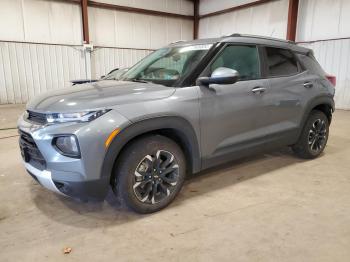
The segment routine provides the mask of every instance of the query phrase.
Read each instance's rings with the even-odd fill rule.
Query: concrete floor
[[[330,261],[350,261],[350,112],[336,111],[331,129],[331,135],[325,153],[318,159],[311,161],[304,161],[294,157],[288,149],[246,159],[191,177],[173,204],[163,211],[150,215],[139,215],[123,210],[111,194],[104,203],[80,203],[54,194],[37,185],[26,173],[22,165],[17,143],[16,130],[0,130],[0,152],[0,261],[185,261]],[[13,106],[0,106],[0,128],[15,126],[16,117],[23,107]],[[65,256],[62,251],[63,247],[72,247],[72,252]]]

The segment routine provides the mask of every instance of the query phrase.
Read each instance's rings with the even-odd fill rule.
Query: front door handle
[[[252,92],[256,94],[260,94],[266,91],[266,88],[262,87],[256,87],[252,89]]]
[[[313,83],[309,82],[306,82],[302,85],[306,88],[312,88],[313,87]]]

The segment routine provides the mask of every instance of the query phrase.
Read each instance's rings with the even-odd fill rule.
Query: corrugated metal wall
[[[146,50],[125,49],[109,48],[98,48],[93,51],[91,59],[92,59],[92,66],[91,70],[92,72],[93,78],[99,78],[103,75],[105,75],[113,69],[118,68],[130,67],[147,55],[152,51]]]
[[[82,42],[82,33],[81,10],[79,4],[73,4],[65,2],[42,0],[0,0],[0,40],[16,41],[33,42],[74,45],[80,45]]]
[[[82,33],[81,10],[80,5],[63,1],[37,0],[0,0],[0,104],[11,103],[23,103],[38,94],[53,89],[70,86],[69,81],[74,79],[97,78],[117,67],[130,67],[153,50],[171,42],[183,39],[190,40],[193,36],[193,24],[191,20],[146,15],[117,11],[94,7],[88,7],[89,16],[90,40],[96,47],[91,54],[83,52],[82,41]],[[98,2],[114,4],[187,15],[193,15],[193,2],[188,0],[102,0]]]
[[[341,40],[325,41],[304,44],[300,44],[306,47],[310,48],[314,50],[315,56],[326,72],[333,75],[337,76],[337,83],[335,97],[336,108],[341,109],[350,109],[350,39]]]
[[[70,86],[69,80],[74,79],[86,78],[84,53],[79,46],[69,46],[23,43],[0,42],[0,104],[13,103],[25,103],[30,99],[43,92],[59,88]]]
[[[182,40],[189,40],[193,39],[193,21],[182,19],[130,13],[93,7],[89,7],[89,24],[91,41],[95,46],[113,47],[115,48],[100,48],[92,53],[91,62],[93,78],[99,77],[118,67],[129,67],[135,63],[153,50],[166,45],[171,42]],[[193,3],[182,0],[161,0],[149,1],[132,1],[127,3],[131,6],[135,6],[145,8],[150,8],[153,6],[155,10],[176,13],[189,14],[193,13]],[[108,3],[119,4],[128,4],[123,0],[109,0]]]
[[[217,1],[213,0],[200,0],[199,13],[201,15],[202,15],[218,11],[234,7],[253,2],[257,1],[255,0],[221,0]]]
[[[286,24],[288,13],[288,0],[279,0],[235,11],[228,13],[206,18],[200,19],[199,28],[199,38],[212,37],[218,37],[234,33],[251,34],[269,36],[274,37],[285,38],[287,28]],[[202,14],[237,5],[236,1],[216,1],[206,0],[201,2],[200,6],[203,13]],[[241,4],[253,1],[239,1]],[[232,6],[228,6],[230,2]],[[222,7],[224,8],[219,8],[218,6]]]
[[[314,50],[315,55],[322,66],[327,72],[337,77],[337,82],[335,100],[336,108],[343,109],[350,109],[350,25],[350,15],[350,0],[300,0],[298,16],[297,41],[308,42],[301,44]],[[340,39],[336,40],[336,38],[348,38],[346,39]],[[334,40],[322,41],[328,39]]]

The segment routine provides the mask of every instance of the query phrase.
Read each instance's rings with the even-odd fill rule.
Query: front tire
[[[180,190],[184,182],[186,174],[186,164],[183,152],[179,146],[173,141],[166,137],[158,135],[154,135],[144,137],[132,142],[122,154],[118,161],[113,183],[112,184],[114,191],[124,204],[128,207],[139,213],[151,213],[161,210],[172,202]]]
[[[327,116],[322,112],[317,110],[313,110],[310,114],[308,119],[303,129],[298,142],[291,147],[296,154],[298,156],[305,159],[312,159],[318,157],[323,151],[326,145],[328,140],[329,130],[329,122]]]

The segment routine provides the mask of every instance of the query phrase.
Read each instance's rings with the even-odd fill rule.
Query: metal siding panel
[[[99,78],[104,75],[111,71],[112,69],[130,67],[135,64],[140,60],[151,52],[146,50],[125,49],[111,48],[99,48],[94,50],[91,57],[92,69],[92,78]]]
[[[228,35],[236,32],[246,34],[252,34],[284,38],[286,37],[286,33],[288,13],[288,0],[278,0],[256,6],[206,18],[200,19],[199,34],[199,38],[215,37],[219,37],[223,35]]]
[[[140,8],[151,10],[167,12],[188,15],[193,15],[193,2],[190,0],[94,0],[98,2],[99,2],[125,6]]]
[[[297,41],[311,41],[325,39],[349,37],[350,33],[350,27],[348,26],[350,22],[350,17],[347,15],[350,11],[350,0],[334,0],[330,2],[329,0],[301,0],[299,6],[298,20],[297,37]]]
[[[316,58],[326,72],[330,74],[335,75],[337,79],[337,83],[335,97],[335,105],[337,109],[350,109],[350,43],[350,39],[345,39],[341,40],[334,40],[300,44],[313,50]]]
[[[70,3],[50,1],[26,0],[0,0],[0,17],[2,18],[2,22],[0,25],[0,40],[19,41],[71,44],[80,44],[82,41],[82,35],[81,33],[82,27],[80,19],[81,14],[79,5]]]
[[[37,45],[29,45],[30,51],[30,59],[32,66],[33,84],[33,89],[34,95],[38,95],[41,91],[40,81],[39,74],[39,69],[37,57]]]
[[[147,49],[152,48],[158,48],[171,42],[185,39],[189,40],[193,39],[193,22],[191,21],[177,18],[169,18],[140,14],[124,12],[93,7],[89,7],[89,13],[91,18],[89,24],[91,35],[91,42],[98,46],[113,47],[136,48],[143,48]]]
[[[30,99],[34,97],[34,86],[33,73],[32,62],[30,56],[30,48],[29,44],[24,44],[23,47],[24,56],[23,58],[25,66],[26,82],[26,86],[28,91],[27,98]]]
[[[1,42],[0,44],[0,104],[8,103],[9,102],[8,98],[7,89],[8,89],[6,84],[5,75],[5,62],[3,52],[3,46],[4,46]]]
[[[6,87],[8,91],[7,93],[8,95],[8,103],[15,103],[14,87],[12,79],[12,74],[9,49],[9,44],[7,43],[2,43],[3,45],[2,51],[4,62],[4,72]]]
[[[22,44],[15,44],[16,56],[17,65],[18,73],[19,89],[20,87],[21,98],[20,102],[23,103],[25,102],[27,97],[28,97],[27,82],[27,77],[25,72],[24,57],[24,53],[23,55],[24,49],[25,48],[20,48],[20,45]]]
[[[218,11],[233,7],[234,7],[249,3],[256,1],[257,0],[222,0],[218,1],[210,0],[200,0],[199,13],[201,15],[202,15]]]
[[[9,45],[9,55],[10,61],[11,75],[13,87],[14,95],[14,99],[15,103],[21,103],[22,101],[20,86],[19,78],[18,63],[17,57],[15,44],[13,45]]]
[[[24,103],[41,93],[55,89],[66,87],[70,85],[69,81],[73,79],[77,79],[85,77],[85,59],[82,51],[80,47],[19,43],[14,43],[0,42],[0,103]]]
[[[1,19],[0,28],[0,39],[3,39],[17,41],[23,40],[24,36],[23,18],[21,10],[22,10],[22,0],[0,0],[0,15]]]

